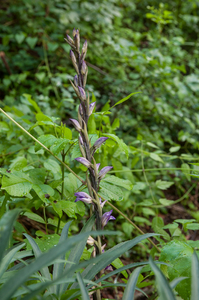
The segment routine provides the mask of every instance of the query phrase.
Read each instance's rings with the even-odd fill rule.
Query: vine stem
[[[49,153],[54,157],[66,168],[81,182],[86,186],[87,185],[85,181],[81,178],[60,159],[56,156],[44,145],[39,141],[24,128],[18,123],[2,109],[0,107],[0,111],[9,119],[16,125],[24,132],[29,136],[36,142],[41,146]],[[134,227],[142,234],[145,234],[141,229],[124,214],[116,207],[108,201],[106,203],[110,206],[121,215]],[[150,238],[148,238],[149,242],[156,248],[158,252],[162,252],[160,250]],[[99,195],[100,198],[104,200],[106,200],[101,196]]]

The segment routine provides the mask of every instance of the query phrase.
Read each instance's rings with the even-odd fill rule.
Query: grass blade
[[[194,300],[199,299],[199,261],[197,256],[195,252],[194,253],[192,257],[192,272],[191,270],[192,275],[191,284],[191,300]]]
[[[82,300],[90,300],[90,298],[87,291],[85,287],[81,276],[80,273],[77,273],[77,278],[80,288],[81,292]]]
[[[140,272],[142,268],[143,267],[138,267],[140,268],[136,268],[132,273],[128,281],[128,283],[125,290],[122,300],[132,300],[135,292],[136,285]]]
[[[60,276],[63,274],[64,266],[64,262],[62,263],[55,263],[53,269],[53,280],[55,280]],[[59,240],[58,246],[61,242],[62,242],[66,240],[68,237],[68,232],[71,222],[72,221],[68,222],[67,222],[62,231],[61,236]],[[60,285],[56,285],[54,288],[54,293],[58,296],[60,292]],[[65,259],[65,253],[58,257],[64,261]]]
[[[8,211],[8,212],[4,214],[0,221],[0,259],[0,263],[2,259],[7,246],[9,242],[10,236],[11,235],[14,223],[20,211],[21,210],[11,210],[13,211]]]
[[[19,249],[20,250],[23,246],[24,248],[25,243],[19,245],[18,246],[11,249],[5,256],[2,260],[1,264],[0,265],[0,279],[1,277],[4,273],[8,267],[12,260],[12,259]]]
[[[161,271],[156,265],[153,261],[151,257],[150,256],[149,262],[152,269],[155,275],[156,279],[157,287],[159,294],[159,300],[176,300],[176,299],[170,286],[168,281],[167,281],[165,277]]]

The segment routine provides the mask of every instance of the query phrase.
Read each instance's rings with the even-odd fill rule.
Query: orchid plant
[[[89,94],[85,92],[88,70],[85,60],[87,49],[87,41],[84,42],[81,53],[80,50],[80,37],[79,30],[73,29],[73,39],[67,34],[65,41],[71,46],[70,57],[76,72],[73,82],[71,80],[71,84],[80,102],[78,110],[78,120],[70,119],[74,127],[79,133],[79,146],[82,156],[75,159],[87,168],[86,177],[86,183],[88,188],[89,194],[82,192],[83,191],[75,193],[76,201],[81,201],[87,204],[92,204],[92,213],[95,213],[96,219],[96,230],[102,230],[109,220],[115,220],[115,218],[112,214],[112,210],[103,214],[102,210],[106,201],[102,202],[98,195],[99,185],[101,180],[112,168],[112,166],[106,166],[99,171],[100,164],[95,162],[94,153],[109,138],[105,137],[101,137],[95,142],[93,146],[91,145],[91,141],[88,134],[87,126],[89,118],[93,112],[96,102],[90,103]],[[103,247],[101,243],[101,238],[98,236],[94,243],[96,254],[101,254],[103,250]],[[98,294],[98,300],[99,298],[99,292]]]

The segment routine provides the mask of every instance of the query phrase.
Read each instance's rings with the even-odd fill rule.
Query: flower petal
[[[79,162],[88,168],[92,165],[91,164],[87,159],[82,157],[79,157],[74,159]]]

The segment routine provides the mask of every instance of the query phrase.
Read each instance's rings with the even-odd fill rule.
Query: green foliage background
[[[68,118],[76,118],[78,102],[69,81],[75,75],[69,56],[70,47],[64,42],[65,33],[71,34],[73,27],[79,28],[82,40],[87,39],[89,47],[86,61],[89,68],[88,83],[88,90],[93,101],[97,100],[97,111],[89,121],[89,131],[93,144],[100,134],[111,138],[96,154],[96,159],[102,166],[113,165],[113,171],[101,182],[101,193],[106,199],[115,201],[116,206],[138,225],[148,231],[152,230],[164,236],[156,239],[163,248],[168,241],[172,246],[173,239],[178,241],[180,246],[186,242],[192,250],[199,246],[197,241],[186,241],[186,234],[198,229],[199,216],[197,211],[197,200],[190,201],[197,189],[198,160],[199,90],[198,42],[199,1],[159,1],[131,0],[71,1],[51,0],[41,1],[23,0],[11,1],[7,0],[0,4],[1,31],[0,36],[0,106],[18,122],[61,159],[61,150],[66,152],[65,161],[78,175],[83,177],[85,169],[73,161],[79,154],[76,132],[72,128]],[[83,203],[75,203],[74,191],[82,185],[73,175],[65,171],[64,176],[65,187],[62,195],[61,188],[63,171],[58,162],[26,136],[11,122],[1,115],[0,130],[1,143],[0,148],[1,186],[0,196],[1,206],[1,216],[9,208],[19,207],[24,209],[24,216],[55,229],[58,217],[62,219],[60,226],[62,229],[67,219],[76,219],[83,224],[86,208]],[[137,234],[131,225],[118,216],[116,225],[110,224],[111,229],[116,228],[122,230],[123,235],[109,239],[109,247]],[[178,220],[165,226],[164,219],[171,205],[181,202],[190,218],[185,222]],[[44,251],[46,237],[39,231],[33,231],[41,248]],[[166,271],[167,276],[172,279],[178,274],[184,274],[184,270]],[[146,242],[147,248],[140,248],[138,256],[147,256],[150,251]],[[115,103],[132,93],[136,93],[126,101],[110,109]],[[16,234],[20,239],[24,230],[19,221]],[[71,230],[76,233],[79,229],[75,222]],[[57,243],[59,237],[55,234],[50,237]],[[89,258],[90,252],[85,249],[84,258]],[[47,206],[47,217],[42,212]],[[136,253],[128,252],[129,257]],[[189,266],[192,261],[189,255]]]

